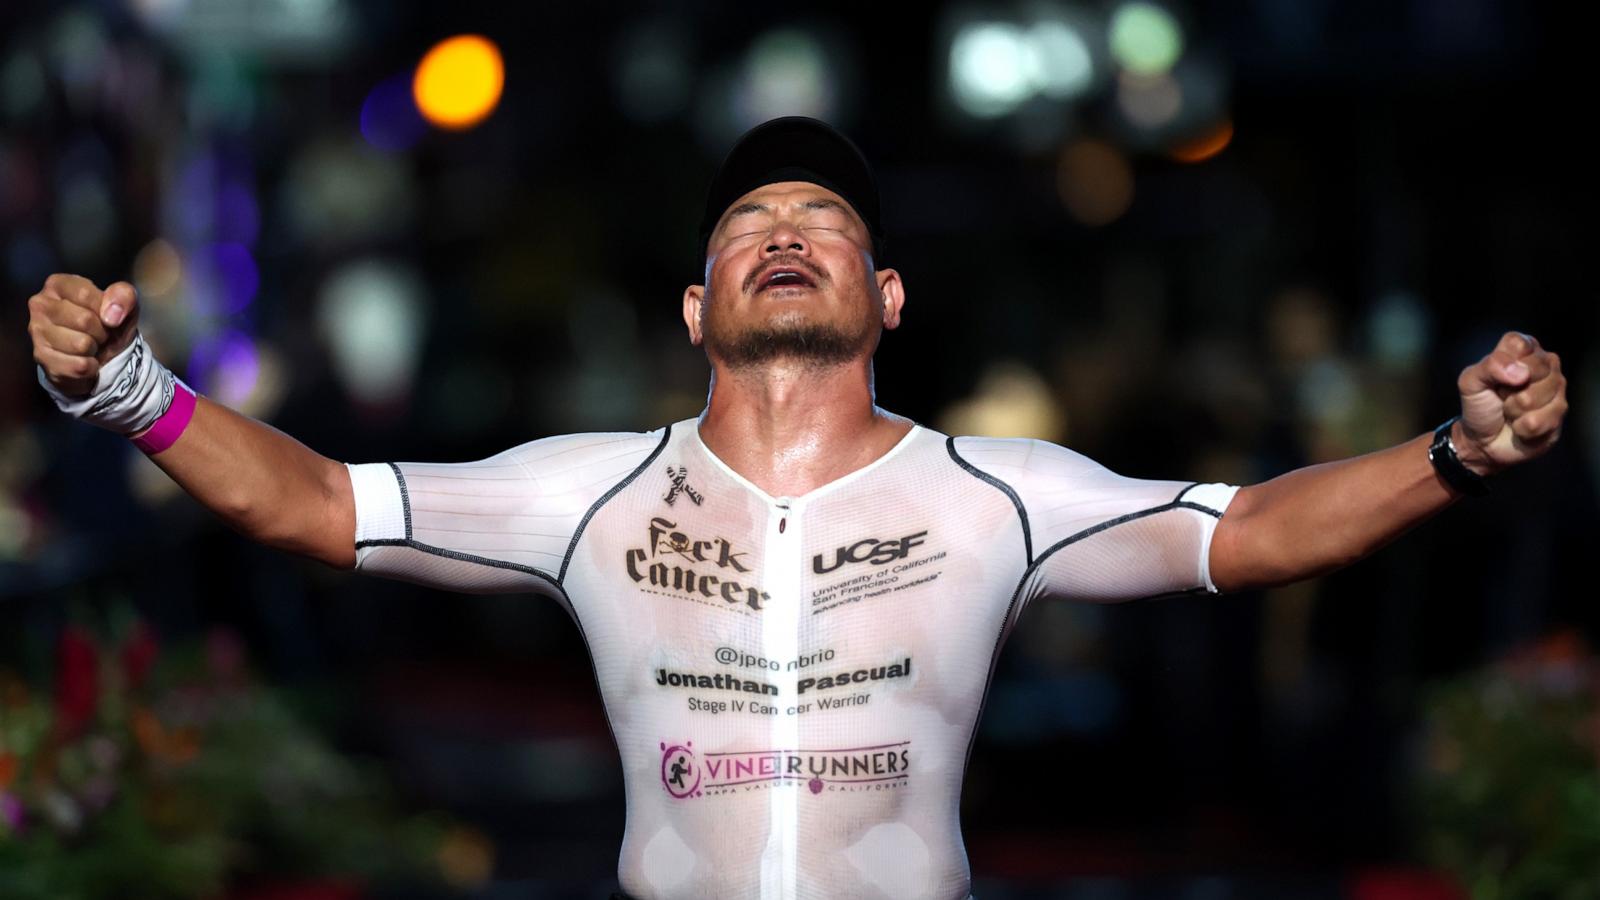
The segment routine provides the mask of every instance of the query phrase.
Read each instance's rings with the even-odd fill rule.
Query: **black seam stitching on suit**
[[[980,699],[980,706],[969,738],[966,759],[969,762],[987,700],[1002,643],[1009,627],[1021,592],[1030,577],[1051,555],[1067,546],[1119,524],[1178,508],[1187,508],[1208,514],[1220,519],[1223,513],[1195,503],[1176,498],[1168,503],[1123,515],[1078,532],[1058,542],[1045,551],[1025,569],[1011,598],[996,638],[988,673]],[[1181,593],[1206,589],[1202,586]],[[1176,495],[1181,498],[1188,488]],[[968,763],[964,762],[963,773]],[[1158,594],[1151,597],[1168,596]]]
[[[1175,507],[1190,509],[1204,513],[1218,519],[1223,518],[1223,513],[1213,508],[1189,501],[1182,501],[1171,504]]]
[[[672,429],[670,424],[665,426],[663,435],[655,448],[638,466],[591,505],[576,529],[565,554],[555,584],[565,598],[564,577],[579,541],[590,520],[602,507],[640,475],[663,451],[670,437]],[[597,661],[576,605],[568,597],[567,606],[580,633],[580,637],[585,647],[590,649],[589,658],[593,677],[602,702],[602,711],[614,744],[621,754],[622,749],[601,685],[598,673]]]
[[[963,766],[963,782],[987,701],[1003,640],[1009,628],[1020,593],[1035,565],[1030,564],[1025,570],[1009,602],[999,630],[997,634],[983,689],[980,695],[980,704],[970,733]]]
[[[1196,595],[1209,594],[1209,590],[1203,585],[1180,591],[1176,591],[1150,595],[1132,600],[1127,602],[1141,602]]]
[[[1122,515],[1090,527],[1061,540],[1042,553],[1035,563],[1035,567],[1053,553],[1071,544],[1123,523],[1178,508],[1189,509],[1204,513],[1218,519],[1222,518],[1222,513],[1214,509],[1192,502],[1175,500],[1168,503]],[[1024,573],[1025,579],[1028,573]]]
[[[388,464],[396,477],[402,501],[404,517],[404,538],[409,541],[413,538],[412,516],[407,486],[403,473],[396,463],[390,461]]]
[[[977,478],[995,487],[1004,493],[1016,509],[1020,519],[1024,538],[1025,566],[1031,566],[1033,562],[1030,522],[1024,505],[1012,487],[1002,480],[977,468],[960,456],[955,446],[955,436],[949,436],[946,443],[948,454],[960,467]]]
[[[578,613],[578,606],[570,597],[566,596],[566,588],[558,580],[554,587],[566,598],[566,611],[573,613],[573,625],[578,626],[578,640],[584,642],[584,649],[589,650],[589,673],[595,678],[595,691],[600,697],[600,714],[605,717],[605,730],[611,733],[611,745],[616,746],[617,753],[622,753],[622,741],[616,740],[616,727],[611,720],[611,704],[606,702],[605,691],[600,683],[600,664],[595,661],[594,645],[589,644],[589,634],[584,629],[584,619]]]
[[[569,544],[557,577],[557,584],[563,584],[566,572],[577,545],[588,523],[599,510],[617,494],[640,475],[663,451],[671,435],[672,425],[666,425],[661,439],[653,451],[631,472],[593,503],[580,522]]]
[[[1198,511],[1205,512],[1220,519],[1222,515],[1222,511],[1191,501],[1182,500],[1194,488],[1202,486],[1198,481],[1189,485],[1179,492],[1172,502],[1182,507],[1194,509]]]
[[[357,548],[369,546],[395,546],[406,547],[437,556],[530,574],[546,581],[557,591],[578,628],[585,647],[590,646],[576,606],[560,581],[542,570],[506,561],[471,555],[423,544],[414,540],[387,539],[357,542]],[[620,748],[606,701],[602,695],[602,710],[614,743]],[[598,672],[593,656],[590,652],[591,670],[599,686]]]
[[[562,596],[566,597],[564,589],[557,579],[548,573],[536,568],[506,561],[469,554],[425,544],[413,539],[382,539],[359,541],[356,545],[357,549],[368,547],[395,546],[411,548],[428,554],[490,567],[515,571],[536,576],[549,582],[561,592]]]

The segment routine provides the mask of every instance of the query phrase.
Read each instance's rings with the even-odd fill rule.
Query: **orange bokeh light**
[[[1103,141],[1087,139],[1077,141],[1063,149],[1058,160],[1057,185],[1059,195],[1070,214],[1080,222],[1091,227],[1104,226],[1121,217],[1131,206],[1134,193],[1134,173],[1130,162],[1118,149]]]
[[[1229,145],[1234,133],[1232,121],[1225,121],[1197,139],[1176,146],[1170,150],[1171,157],[1179,162],[1190,163],[1202,162],[1219,154]]]
[[[492,113],[500,100],[504,84],[504,66],[500,51],[493,42],[479,35],[461,35],[444,40],[429,50],[417,67],[413,81],[413,95],[420,113],[434,126],[451,130],[464,130],[479,124]]]

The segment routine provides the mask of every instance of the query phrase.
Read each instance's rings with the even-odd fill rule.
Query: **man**
[[[137,298],[126,282],[101,290],[81,278],[54,275],[29,303],[39,377],[66,410],[131,435],[184,488],[249,537],[329,563],[459,591],[535,591],[563,604],[584,634],[624,769],[629,810],[618,875],[632,898],[967,898],[971,886],[957,809],[967,759],[999,648],[1027,604],[1048,596],[1095,602],[1260,587],[1312,576],[1354,561],[1483,484],[1483,476],[1543,453],[1557,440],[1567,401],[1557,356],[1515,332],[1460,375],[1461,417],[1395,448],[1242,487],[1126,479],[1071,451],[1039,441],[945,437],[873,405],[872,356],[883,329],[897,327],[907,297],[898,272],[875,265],[882,241],[876,184],[855,145],[820,121],[790,117],[761,125],[739,141],[712,184],[703,221],[704,281],[683,292],[684,323],[713,366],[710,400],[702,416],[643,434],[587,434],[537,440],[476,463],[341,465],[274,430],[193,395],[152,359],[136,336]]]

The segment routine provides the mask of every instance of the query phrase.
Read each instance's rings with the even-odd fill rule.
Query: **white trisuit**
[[[352,465],[360,570],[460,592],[539,592],[564,605],[585,639],[625,774],[627,818],[619,865],[620,886],[634,898],[963,900],[970,894],[970,874],[957,813],[965,768],[1000,647],[1028,603],[1043,596],[1097,602],[1216,590],[1207,570],[1210,540],[1237,487],[1123,478],[1073,451],[1031,439],[953,438],[916,426],[889,452],[864,468],[798,497],[770,497],[710,453],[692,419],[650,433],[586,434],[536,440],[480,462],[447,465],[411,463]]]

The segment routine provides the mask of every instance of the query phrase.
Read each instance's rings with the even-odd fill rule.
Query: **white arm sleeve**
[[[660,431],[642,434],[581,434],[536,440],[477,462],[450,464],[416,463],[378,463],[348,465],[355,499],[357,568],[364,572],[456,591],[479,593],[534,591],[565,599],[562,586],[567,562],[593,507],[658,454],[665,434]]]
[[[1217,592],[1209,571],[1210,542],[1216,526],[1238,488],[1232,485],[1134,479],[1121,476],[1080,454],[1043,441],[961,438],[955,444],[962,458],[1009,489],[1024,519],[1030,566],[1022,591],[1022,600],[1040,596],[1059,596],[1078,600],[1108,602],[1179,593]]]

